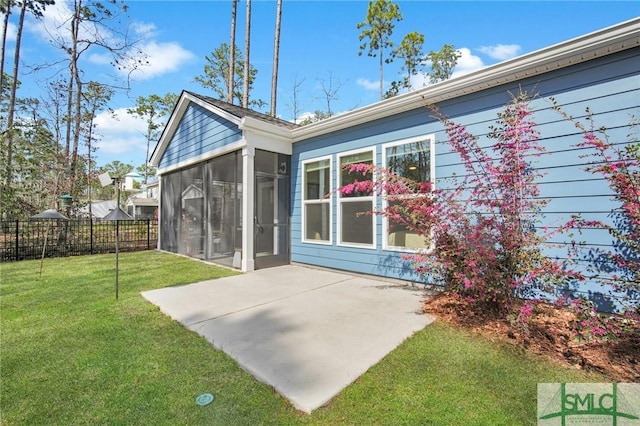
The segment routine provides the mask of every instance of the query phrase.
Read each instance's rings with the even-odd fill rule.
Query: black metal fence
[[[125,252],[149,250],[157,248],[158,232],[158,220],[142,220],[113,222],[90,219],[70,220],[31,220],[23,221],[0,221],[0,258],[1,262],[34,259],[38,259],[43,256],[48,257],[61,257],[115,252],[116,246],[116,230],[119,235],[119,251]]]

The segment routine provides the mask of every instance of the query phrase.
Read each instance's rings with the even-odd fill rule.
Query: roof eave
[[[249,131],[265,135],[290,142],[292,138],[292,130],[281,126],[263,121],[249,116],[245,116],[240,121],[238,128],[243,131]]]

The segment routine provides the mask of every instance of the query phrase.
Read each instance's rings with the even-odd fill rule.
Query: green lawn
[[[232,275],[231,271],[184,258],[156,252],[122,253],[120,259],[120,298],[116,302],[114,287],[114,254],[45,260],[43,274],[39,277],[39,260],[0,264],[0,425],[78,424],[231,425],[280,424],[500,425],[536,424],[536,383],[544,382],[610,381],[604,378],[566,369],[538,358],[526,356],[513,347],[500,345],[437,322],[408,340],[335,398],[329,405],[308,415],[297,412],[271,389],[240,369],[232,359],[214,348],[205,340],[167,317],[140,296],[140,291]],[[204,391],[215,394],[214,402],[204,407],[195,404],[195,398]]]

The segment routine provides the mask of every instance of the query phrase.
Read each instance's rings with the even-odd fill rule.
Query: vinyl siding
[[[159,163],[159,169],[170,167],[227,145],[240,139],[242,134],[237,125],[192,102],[187,108],[180,122]]]
[[[581,157],[589,151],[575,146],[581,141],[581,135],[573,124],[563,119],[552,107],[551,96],[564,111],[584,123],[585,109],[589,107],[597,127],[605,126],[610,140],[623,146],[629,142],[631,115],[638,117],[640,112],[640,48],[628,50],[510,84],[474,93],[438,104],[440,110],[480,138],[480,143],[486,146],[491,142],[487,133],[505,104],[521,89],[533,95],[534,120],[540,133],[540,144],[546,149],[546,153],[534,159],[534,164],[544,175],[540,180],[541,197],[551,199],[544,211],[544,225],[554,226],[565,221],[573,214],[581,213],[587,219],[611,220],[610,213],[616,206],[607,183],[584,170],[590,159]],[[334,163],[333,184],[336,188],[336,153],[375,146],[377,156],[376,163],[381,166],[382,144],[417,136],[434,134],[436,138],[436,185],[443,188],[448,176],[465,174],[464,168],[456,154],[452,153],[442,125],[434,119],[428,108],[421,108],[330,134],[294,143],[292,162],[292,184],[291,261],[396,278],[419,280],[400,259],[401,253],[382,250],[382,218],[376,218],[376,250],[341,247],[337,245],[336,224],[337,198],[333,195],[333,246],[301,243],[301,161],[332,154]],[[603,230],[587,230],[574,238],[592,246],[612,247],[611,237]],[[567,250],[561,246],[573,243],[570,237],[555,240],[561,247],[548,247],[546,252],[549,256],[562,258]]]

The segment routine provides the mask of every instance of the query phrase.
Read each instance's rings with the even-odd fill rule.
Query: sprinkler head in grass
[[[214,400],[214,396],[210,393],[203,393],[196,398],[196,404],[201,406],[205,406],[209,404]]]

